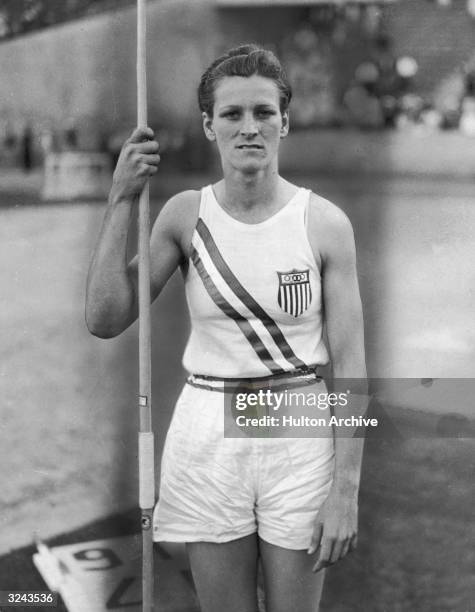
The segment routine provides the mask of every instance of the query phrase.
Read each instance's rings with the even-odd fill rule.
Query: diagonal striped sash
[[[234,320],[263,363],[274,373],[286,371],[278,365],[266,347],[264,342],[246,317],[235,309],[225,298],[217,287],[198,252],[202,250],[202,255],[209,259],[227,288],[233,293],[249,312],[253,314],[266,330],[278,350],[277,352],[294,368],[308,368],[307,364],[297,357],[277,324],[252,296],[242,285],[228,266],[212,237],[208,227],[200,217],[196,227],[196,232],[200,240],[196,240],[194,236],[191,258],[200,277],[209,295],[224,314]]]
[[[219,291],[203,265],[198,253],[194,247],[192,247],[191,258],[194,265],[208,293],[214,302],[222,311],[225,315],[234,320],[247,340],[251,345],[260,359],[268,368],[274,374],[285,372],[274,360],[259,337],[246,318],[234,309]]]

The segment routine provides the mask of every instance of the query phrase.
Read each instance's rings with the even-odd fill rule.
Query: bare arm
[[[356,265],[356,252],[353,232],[350,221],[343,212],[336,208],[328,212],[332,219],[328,224],[322,248],[323,278],[323,294],[325,317],[335,391],[337,393],[351,390],[350,403],[346,406],[335,406],[335,417],[358,416],[366,410],[367,390],[362,307],[358,283]],[[351,438],[353,431],[346,427],[337,431],[335,441],[335,468],[334,483],[342,492],[357,493],[359,484],[363,438]],[[337,435],[340,430],[342,435]]]
[[[153,139],[153,132],[147,128],[135,130],[122,149],[114,175],[113,183],[102,227],[90,266],[87,283],[86,308],[86,323],[91,333],[102,338],[108,338],[116,336],[126,329],[137,317],[138,312],[137,297],[137,256],[131,262],[127,262],[127,241],[132,211],[146,180],[156,172],[159,161],[158,144]],[[152,274],[151,279],[152,298],[156,297],[180,261],[181,251],[176,236],[176,228],[172,222],[172,216],[164,215],[166,222],[157,222],[152,234],[151,253]]]
[[[336,394],[350,392],[348,406],[337,405],[334,410],[337,418],[364,415],[367,407],[367,390],[362,309],[356,270],[356,253],[353,232],[350,222],[342,211],[325,200],[314,206],[309,222],[314,226],[315,245],[318,249],[321,263],[324,312]],[[320,545],[320,555],[315,567],[315,572],[343,557],[356,545],[357,523],[357,507],[363,445],[365,439],[352,437],[355,428],[335,428],[335,469],[332,489],[320,513],[319,523],[310,552],[314,552]]]

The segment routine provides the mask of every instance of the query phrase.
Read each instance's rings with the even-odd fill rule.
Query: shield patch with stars
[[[292,316],[297,317],[307,310],[311,302],[312,296],[309,274],[309,270],[298,270],[294,269],[288,272],[277,272],[279,278],[278,301],[279,305],[284,311]]]

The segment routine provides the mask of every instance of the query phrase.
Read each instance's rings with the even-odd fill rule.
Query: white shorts
[[[333,437],[293,438],[256,438],[244,437],[230,438],[223,435],[224,394],[195,387],[186,384],[178,400],[163,450],[159,499],[153,513],[153,541],[188,542],[204,541],[222,543],[243,537],[256,532],[264,541],[289,549],[306,549],[310,544],[317,511],[327,496],[332,482],[334,465]],[[313,386],[326,391],[325,383],[321,381]]]

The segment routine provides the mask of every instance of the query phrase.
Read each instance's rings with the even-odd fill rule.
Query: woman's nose
[[[243,121],[241,125],[241,135],[246,136],[256,134],[258,130],[257,124],[253,115],[252,114],[248,114],[243,117]]]

